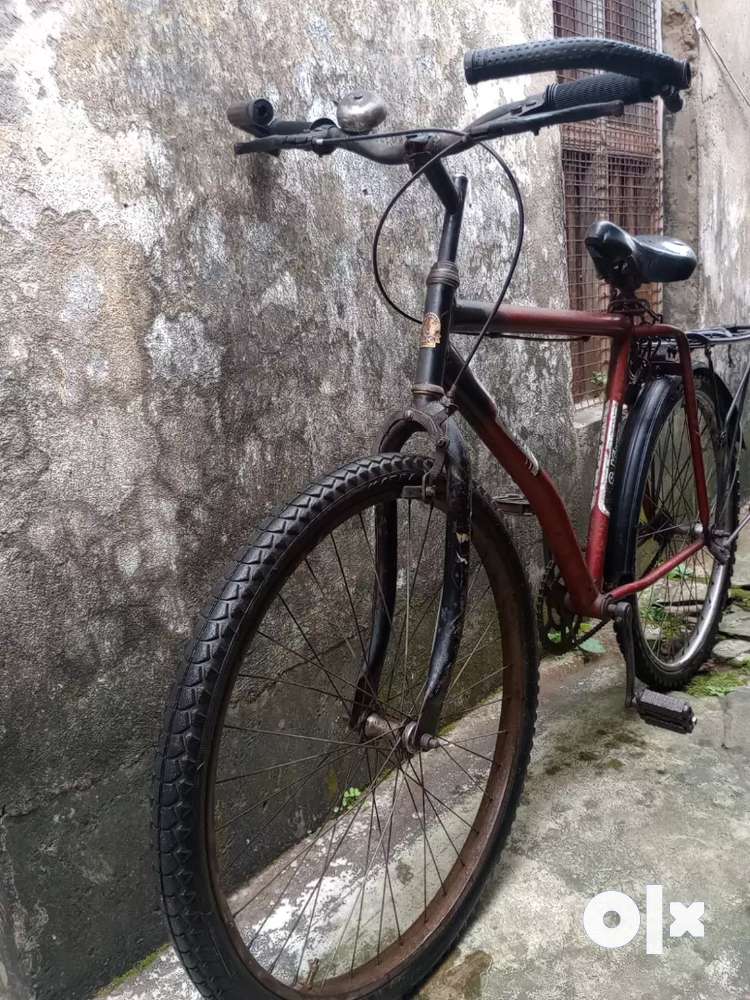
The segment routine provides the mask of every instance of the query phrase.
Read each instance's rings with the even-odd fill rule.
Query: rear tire
[[[455,696],[458,716],[448,719],[453,728],[441,730],[453,755],[462,744],[473,757],[463,759],[462,771],[474,783],[481,774],[482,742],[462,742],[491,738],[495,750],[485,750],[489,763],[487,784],[468,833],[443,809],[443,821],[454,830],[452,836],[441,822],[449,840],[455,836],[459,848],[448,872],[442,854],[437,855],[444,873],[441,878],[442,894],[438,891],[428,907],[427,874],[424,889],[424,924],[405,925],[398,932],[398,940],[381,951],[379,931],[376,958],[359,958],[355,939],[351,975],[335,971],[337,956],[326,951],[327,940],[308,949],[306,936],[297,968],[290,981],[282,981],[282,964],[277,957],[270,966],[254,943],[257,930],[248,943],[249,930],[232,911],[238,897],[242,902],[254,890],[255,880],[280,867],[284,878],[299,865],[304,886],[307,850],[288,861],[291,852],[281,820],[267,833],[241,833],[239,842],[244,866],[232,885],[228,885],[230,862],[222,869],[228,855],[220,854],[224,815],[219,810],[217,771],[229,736],[224,729],[265,733],[262,739],[245,748],[255,779],[250,785],[252,802],[276,795],[273,784],[266,792],[267,771],[277,772],[276,756],[272,768],[264,766],[257,770],[258,763],[265,764],[269,746],[281,736],[294,736],[295,710],[307,719],[306,732],[316,734],[295,739],[316,739],[318,747],[328,739],[337,746],[351,746],[358,736],[345,728],[346,714],[337,703],[321,712],[321,695],[326,694],[324,680],[318,681],[297,709],[278,706],[276,686],[306,679],[305,670],[311,671],[315,664],[308,658],[308,667],[296,666],[297,661],[280,652],[294,653],[292,639],[279,652],[280,673],[276,662],[261,642],[262,658],[258,654],[258,636],[265,638],[274,621],[272,612],[284,593],[289,597],[288,586],[297,571],[313,565],[317,574],[321,564],[317,552],[322,543],[338,532],[337,560],[344,551],[347,526],[359,519],[363,526],[376,506],[401,497],[402,488],[419,486],[432,463],[428,458],[397,453],[359,460],[312,484],[263,529],[254,544],[242,551],[214,591],[214,596],[202,615],[169,707],[156,766],[154,819],[157,835],[158,862],[164,908],[176,949],[201,995],[214,1000],[246,1000],[250,997],[266,998],[329,997],[333,1000],[397,999],[408,994],[424,979],[452,945],[476,905],[487,876],[509,832],[519,800],[531,750],[537,703],[538,675],[534,619],[529,589],[518,556],[506,531],[485,494],[475,488],[472,503],[473,560],[479,555],[478,571],[487,575],[489,603],[494,609],[486,625],[501,632],[501,645],[493,648],[488,665],[500,678],[491,683],[484,664],[488,654],[481,658],[482,667],[477,681],[477,660],[473,664],[470,679],[475,690],[469,702],[463,693]],[[317,792],[310,793],[310,786],[320,780],[307,778],[307,794],[300,790],[294,815],[299,829],[293,850],[309,842],[312,835],[331,823],[344,825],[345,821],[305,816],[308,801],[317,802]],[[446,749],[446,756],[417,753],[403,764],[404,784],[409,785],[408,767],[415,776],[425,758],[423,779],[429,768],[444,776],[440,789],[443,798],[451,795],[451,755]],[[466,714],[478,710],[483,723],[492,704],[502,704],[502,709],[493,710],[505,721],[501,730],[477,736],[468,737],[460,730]],[[332,813],[342,813],[354,823],[359,807],[356,798],[370,793],[348,785],[360,784],[354,780],[336,785],[334,774],[333,803],[339,803]],[[236,783],[225,786],[232,790],[227,808],[238,820],[245,814],[248,774],[241,773],[223,779],[230,782],[243,778],[240,788]],[[242,665],[246,653],[252,670],[262,669],[263,680],[274,681],[274,686],[265,685],[258,695],[240,682],[237,701],[233,702],[235,681],[249,676]],[[239,718],[246,726],[245,717],[235,712],[265,712],[263,730],[243,729],[236,724]],[[367,882],[370,865],[375,869],[379,847],[373,849],[372,862],[366,828],[367,856],[362,879],[362,902],[365,898],[365,883],[372,899],[371,882]],[[358,599],[369,600],[370,589],[348,587],[340,592],[341,608]],[[423,828],[432,821],[433,834],[437,829],[432,817],[436,805],[430,798],[431,812],[427,813],[422,791]],[[342,666],[331,675],[341,691],[348,692]],[[275,904],[283,911],[295,907],[293,891]],[[420,847],[419,866],[407,881],[415,880],[421,898],[422,855]],[[467,625],[464,631],[471,657],[479,646]],[[387,767],[395,774],[403,772],[398,757],[382,765],[379,774]],[[349,890],[339,889],[338,894],[349,902],[360,882],[353,881]],[[385,854],[385,874],[380,876],[384,899],[387,876],[392,899],[393,891]],[[254,850],[261,853],[270,851],[276,856],[269,862],[265,856],[255,869]],[[238,770],[234,743],[230,744],[230,775]],[[275,923],[272,931],[284,937],[290,918],[282,914],[281,932]],[[409,594],[409,569],[400,579],[400,592]],[[391,806],[391,822],[395,831],[403,817]],[[487,701],[498,683],[502,685],[499,701]],[[399,504],[409,504],[409,535],[411,539],[412,500],[399,499]],[[332,641],[340,622],[334,617],[330,619]],[[391,703],[389,687],[383,702],[383,713]],[[370,814],[370,833],[374,841],[372,804],[368,803]],[[426,831],[424,866],[432,864],[426,852],[428,841]],[[308,960],[317,954],[309,969],[302,961],[303,953]],[[397,687],[404,708],[403,694],[412,688]],[[404,666],[405,684],[414,679]],[[320,651],[329,668],[328,649]],[[331,729],[339,715],[340,730]],[[361,861],[355,854],[353,863],[347,855],[347,865]],[[458,800],[452,800],[454,810],[461,810]],[[324,973],[328,960],[334,971]],[[410,854],[395,854],[400,858],[412,859]],[[396,660],[402,659],[396,642]],[[380,923],[383,928],[383,907],[381,903]],[[359,917],[361,921],[363,903],[359,903]],[[421,807],[415,802],[417,820]],[[359,568],[368,565],[366,555]],[[407,803],[405,816],[413,811]],[[453,681],[458,685],[459,678],[455,671]],[[379,784],[392,780],[386,775]],[[319,881],[317,893],[324,895]],[[312,638],[323,634],[327,625]],[[327,873],[325,865],[319,879]],[[381,689],[387,676],[384,670]],[[324,919],[323,934],[328,933]],[[418,564],[412,585],[416,583]],[[320,626],[320,617],[312,620]],[[338,739],[329,739],[332,731]],[[330,784],[330,766],[326,779]],[[474,798],[473,786],[467,786]],[[344,925],[342,939],[348,933]],[[250,933],[257,924],[250,923]],[[329,597],[336,596],[326,588]],[[407,643],[409,633],[407,610]],[[313,905],[310,926],[315,913]]]
[[[698,537],[690,534],[691,527],[700,523],[685,416],[682,378],[664,376],[645,386],[638,398],[625,426],[619,450],[616,481],[622,487],[612,512],[607,571],[609,589],[641,577]],[[731,583],[736,541],[727,564],[720,565],[705,548],[651,587],[633,596],[633,633],[637,676],[649,687],[664,691],[682,688],[711,655]],[[728,402],[722,385],[713,386],[708,372],[695,371],[699,424],[713,524],[731,533],[737,525],[739,502],[736,449],[729,455],[719,437]],[[624,653],[623,625],[615,625],[616,634]]]

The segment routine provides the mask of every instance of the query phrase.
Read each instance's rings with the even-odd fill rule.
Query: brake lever
[[[543,93],[528,96],[522,100],[509,103],[493,109],[471,122],[468,130],[481,125],[486,125],[500,118],[526,118],[544,109],[547,94]]]
[[[354,137],[345,133],[336,126],[324,124],[312,131],[294,135],[273,135],[253,141],[236,143],[234,148],[236,155],[255,153],[266,153],[277,156],[282,149],[310,150],[319,156],[330,155],[338,149],[353,145],[356,152],[368,159],[384,164],[396,164],[408,162],[405,152],[409,139],[418,140],[429,134],[418,131],[407,133],[406,138],[397,140],[387,135],[369,134]]]
[[[279,156],[281,149],[302,149],[313,148],[321,155],[333,151],[328,149],[322,150],[313,145],[313,139],[327,138],[333,130],[337,135],[341,132],[329,118],[320,118],[311,123],[303,122],[275,120],[267,126],[259,126],[252,132],[258,137],[254,140],[234,143],[235,156],[253,153],[264,153],[275,156]]]
[[[264,153],[278,157],[282,149],[312,149],[320,155],[333,151],[333,149],[321,149],[315,146],[315,141],[326,136],[332,126],[327,124],[314,130],[297,134],[271,134],[255,140],[234,143],[234,151],[236,156],[253,153]]]
[[[280,155],[281,145],[278,140],[283,137],[275,136],[269,136],[249,141],[238,142],[234,144],[234,152],[236,156],[253,153],[265,153],[277,157]]]
[[[609,116],[619,117],[624,114],[625,105],[621,100],[601,103],[590,104],[566,109],[505,118],[499,120],[495,119],[481,123],[478,129],[474,123],[467,130],[473,139],[477,141],[530,131],[537,135],[541,128],[560,124],[571,123]]]

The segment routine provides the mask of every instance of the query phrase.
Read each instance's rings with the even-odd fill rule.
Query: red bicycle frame
[[[652,585],[711,542],[709,501],[699,431],[696,392],[688,337],[683,331],[659,322],[647,323],[634,295],[627,298],[634,311],[591,313],[581,311],[504,307],[456,299],[459,277],[456,260],[467,187],[466,177],[450,178],[438,162],[425,175],[446,207],[437,258],[427,277],[418,359],[410,408],[391,416],[380,441],[380,452],[400,451],[411,434],[425,432],[435,445],[434,463],[418,491],[424,501],[434,496],[444,480],[446,520],[443,581],[438,619],[422,706],[408,742],[414,748],[436,731],[461,637],[466,604],[471,520],[470,461],[463,437],[450,415],[457,408],[520,490],[539,521],[565,585],[570,609],[583,617],[629,621],[632,610],[625,598]],[[597,465],[585,556],[560,494],[531,451],[500,421],[496,404],[450,342],[455,334],[481,334],[490,337],[536,334],[545,337],[606,337],[612,341]],[[631,350],[640,337],[675,345],[680,364],[666,363],[681,375],[684,385],[686,416],[702,531],[700,537],[641,578],[606,590],[605,570],[610,524],[607,484],[614,467],[616,430],[628,387]],[[373,703],[391,628],[396,581],[394,556],[397,533],[394,507],[386,505],[376,516],[376,567],[379,584],[374,606],[371,649],[358,685],[357,715],[362,717]],[[635,702],[632,648],[628,663],[627,703]]]
[[[498,417],[496,404],[468,367],[462,371],[461,356],[449,345],[446,350],[444,387],[449,388],[461,371],[454,395],[459,410],[524,495],[540,523],[566,585],[574,612],[588,617],[607,618],[609,605],[648,587],[703,548],[708,537],[710,512],[699,429],[696,396],[688,339],[683,331],[662,323],[644,324],[623,313],[593,313],[569,310],[555,311],[535,308],[503,307],[493,317],[486,336],[533,333],[549,337],[592,336],[609,338],[612,342],[601,427],[598,464],[595,477],[585,557],[582,551],[564,503],[554,483],[525,445],[515,439]],[[633,341],[639,338],[658,338],[676,343],[684,386],[686,414],[701,525],[702,536],[640,579],[604,592],[603,587],[604,563],[609,531],[609,512],[606,505],[606,483],[612,467],[614,435],[628,380],[628,362]],[[478,333],[493,309],[488,304],[455,300],[450,330],[452,334]]]

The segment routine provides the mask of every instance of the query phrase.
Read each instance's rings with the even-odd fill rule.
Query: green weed
[[[699,697],[720,697],[725,695],[737,688],[750,684],[750,661],[746,661],[741,667],[697,675],[686,688],[686,695]]]

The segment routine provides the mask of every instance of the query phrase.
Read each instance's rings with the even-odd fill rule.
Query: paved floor
[[[726,1000],[750,997],[750,897],[748,887],[750,839],[750,687],[739,688],[725,696],[694,698],[699,724],[692,736],[679,736],[647,726],[623,711],[622,665],[609,639],[607,653],[584,665],[579,654],[545,665],[536,749],[522,805],[509,844],[479,910],[457,948],[421,992],[421,1000],[521,1000],[602,1000],[649,996],[664,1000]],[[594,944],[585,934],[581,920],[587,901],[606,889],[629,894],[642,912],[640,930],[630,944],[612,951]],[[110,1000],[198,1000],[171,951],[167,951],[153,964],[105,996]],[[645,887],[651,883],[664,886],[663,955],[646,955]],[[705,937],[669,937],[670,902],[705,902]]]

